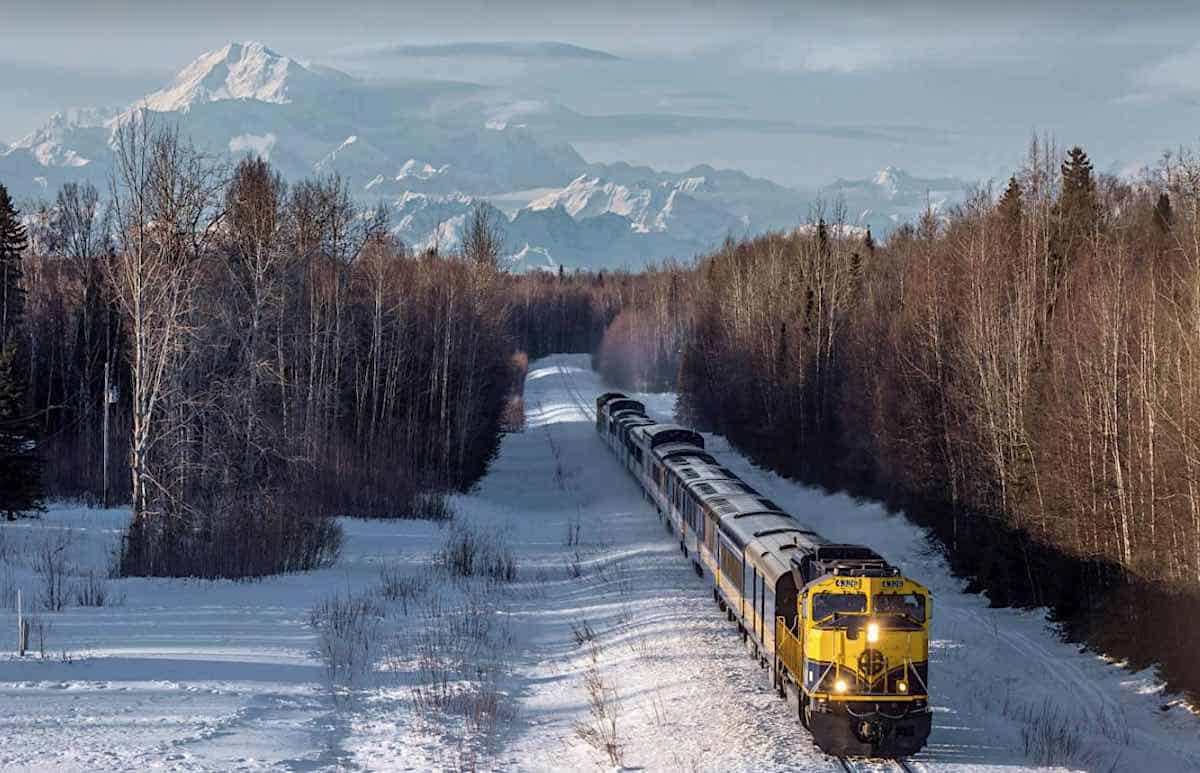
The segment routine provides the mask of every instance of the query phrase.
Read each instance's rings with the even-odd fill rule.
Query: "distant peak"
[[[240,57],[247,54],[254,55],[260,54],[278,58],[279,54],[274,51],[261,42],[250,40],[252,41],[234,42],[228,43],[221,51],[228,57]]]
[[[897,183],[909,177],[907,173],[893,166],[889,165],[884,167],[875,175],[874,182],[877,185],[888,185]]]
[[[197,103],[244,99],[275,103],[291,102],[296,92],[321,77],[297,61],[281,55],[259,41],[229,42],[222,47],[200,55],[181,71],[169,86],[145,97],[145,107],[160,112],[185,111]]]

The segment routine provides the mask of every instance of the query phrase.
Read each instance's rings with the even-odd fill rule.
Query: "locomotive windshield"
[[[866,611],[867,599],[865,594],[857,593],[838,594],[834,593],[816,593],[813,598],[813,621],[819,621],[836,614],[858,614]]]
[[[917,593],[897,594],[879,594],[874,597],[874,613],[879,614],[894,614],[903,616],[919,623],[924,622],[926,614],[925,596]]]

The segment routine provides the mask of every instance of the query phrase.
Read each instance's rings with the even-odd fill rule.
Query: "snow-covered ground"
[[[817,751],[712,602],[711,596],[593,430],[590,401],[604,388],[583,355],[559,355],[532,364],[526,385],[526,428],[506,437],[489,473],[471,494],[455,497],[456,526],[417,521],[344,521],[347,543],[335,568],[247,583],[132,579],[107,581],[112,605],[38,614],[48,627],[45,659],[12,655],[12,614],[0,612],[0,770],[416,770],[470,767],[516,770],[604,769],[613,765],[577,733],[591,721],[585,679],[590,673],[620,705],[615,724],[625,766],[653,770],[838,770],[836,762]],[[970,771],[1054,768],[1147,771],[1200,769],[1200,719],[1165,695],[1151,673],[1134,674],[1061,642],[1039,613],[990,609],[981,597],[964,594],[914,526],[876,506],[813,491],[753,467],[719,437],[709,445],[739,475],[831,539],[868,543],[935,591],[931,688],[937,713],[930,748],[909,762],[916,771]],[[0,606],[12,587],[34,596],[43,591],[34,567],[39,545],[62,546],[73,575],[104,568],[127,513],[56,506],[42,520],[0,525]],[[374,671],[331,690],[309,611],[329,597],[375,593],[383,570],[412,581],[405,599],[372,601]],[[449,580],[434,555],[464,528],[511,549],[517,563],[517,581]],[[447,680],[449,694],[472,680],[493,685],[472,693],[488,701],[450,702],[439,712],[413,697],[430,675],[430,642],[469,655]],[[651,411],[666,418],[674,408],[671,395],[646,395]]]

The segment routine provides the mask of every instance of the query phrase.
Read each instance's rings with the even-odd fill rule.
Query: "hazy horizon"
[[[805,3],[758,2],[737,10],[706,0],[578,7],[527,1],[500,5],[471,0],[448,0],[433,8],[407,8],[360,0],[331,4],[269,0],[251,8],[226,0],[197,5],[123,0],[100,5],[68,0],[16,1],[7,10],[0,65],[8,74],[0,85],[0,139],[11,143],[41,125],[52,112],[72,107],[123,106],[164,85],[192,59],[229,41],[259,40],[285,56],[328,65],[365,78],[416,77],[466,81],[496,87],[514,96],[560,104],[585,115],[735,118],[761,122],[762,127],[693,131],[656,127],[611,134],[595,131],[572,142],[591,161],[626,161],[677,170],[699,163],[730,167],[797,187],[866,176],[889,164],[923,176],[999,178],[1018,163],[1031,132],[1050,132],[1063,144],[1083,144],[1103,171],[1127,171],[1154,160],[1163,150],[1193,141],[1200,99],[1200,49],[1192,38],[1200,10],[1178,1],[1141,5],[1135,18],[1116,3],[1091,3],[1082,11],[1067,3],[1007,5],[1004,9],[934,2],[895,4],[863,1],[836,9]],[[619,60],[457,55],[397,56],[380,53],[387,47],[467,41],[558,41],[614,54]]]

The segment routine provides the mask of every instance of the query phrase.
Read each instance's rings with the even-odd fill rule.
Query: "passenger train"
[[[930,592],[865,546],[830,543],[744,482],[706,451],[703,437],[693,430],[648,419],[643,404],[622,394],[609,392],[596,399],[596,429],[655,506],[667,529],[679,537],[681,553],[692,561],[695,572],[710,582],[714,598],[753,649],[781,696],[795,695],[800,722],[823,752],[838,756],[904,757],[923,749],[931,729],[928,682],[928,630],[931,612]]]

